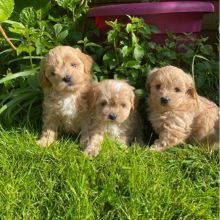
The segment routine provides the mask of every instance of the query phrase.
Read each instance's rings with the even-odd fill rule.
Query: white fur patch
[[[119,92],[122,88],[123,87],[123,83],[118,82],[114,84],[114,87],[117,92]]]
[[[77,112],[76,103],[76,98],[78,98],[74,95],[68,95],[70,96],[66,96],[63,101],[63,105],[61,110],[63,115],[63,116],[67,116],[70,117],[71,115],[71,118],[75,118],[73,117],[75,116]]]
[[[116,124],[108,124],[107,127],[107,131],[110,136],[116,138],[120,136],[122,132],[121,128]]]

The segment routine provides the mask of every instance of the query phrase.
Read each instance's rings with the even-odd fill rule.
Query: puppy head
[[[116,80],[105,80],[98,83],[95,87],[94,85],[93,92],[92,105],[93,107],[95,112],[95,116],[98,121],[114,123],[121,123],[125,121],[129,116],[132,110],[134,110],[135,106],[135,99],[134,88],[128,84],[124,81]]]
[[[191,76],[180,69],[176,67],[172,66],[167,66],[161,68],[153,69],[149,74],[146,82],[146,86],[149,92],[149,105],[155,109],[160,110],[166,110],[175,109],[186,104],[189,99],[195,98],[196,93],[194,84],[193,80]]]
[[[52,87],[54,89],[58,91],[72,91],[75,87],[80,85],[90,80],[90,72],[92,65],[92,61],[91,57],[83,53],[78,49],[73,48],[68,46],[59,46],[50,50],[46,57],[41,61],[40,70],[38,77],[39,83],[42,88],[48,87]]]

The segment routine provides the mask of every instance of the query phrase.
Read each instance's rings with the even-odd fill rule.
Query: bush
[[[35,77],[39,67],[39,61],[50,49],[58,45],[70,45],[75,47],[79,47],[85,52],[93,56],[94,61],[93,74],[95,80],[101,80],[106,78],[127,79],[131,85],[136,86],[137,94],[145,100],[146,94],[144,87],[145,79],[149,70],[155,67],[161,67],[169,64],[178,66],[188,72],[192,72],[192,65],[194,68],[194,74],[197,88],[200,94],[208,97],[217,103],[218,99],[218,58],[212,46],[207,43],[207,38],[197,38],[194,42],[190,43],[184,44],[181,38],[169,33],[167,39],[163,45],[157,44],[151,40],[151,35],[159,30],[145,23],[141,18],[129,17],[129,24],[119,23],[117,20],[108,22],[110,29],[104,42],[94,43],[92,39],[98,36],[98,31],[92,22],[86,18],[85,13],[88,9],[88,1],[58,0],[52,1],[46,1],[38,7],[34,0],[31,7],[26,3],[22,2],[22,8],[19,0],[15,1],[15,12],[11,18],[17,21],[8,20],[3,23],[4,29],[17,48],[15,52],[8,46],[3,38],[0,38],[1,47],[0,60],[1,69],[0,78],[0,122],[9,125],[15,123],[26,123],[31,119],[37,122],[40,117],[42,94],[39,88]],[[191,36],[184,36],[190,39],[186,41],[190,42]]]
[[[151,40],[152,34],[159,32],[156,28],[145,23],[143,19],[129,16],[130,22],[127,24],[118,23],[118,20],[107,22],[111,29],[107,34],[106,42],[103,43],[102,47],[105,48],[102,58],[97,59],[97,61],[99,68],[94,71],[96,76],[100,79],[106,78],[127,79],[131,85],[135,86],[138,90],[138,94],[143,94],[143,97],[146,97],[144,85],[145,83],[145,79],[149,70],[155,67],[160,67],[168,65],[174,65],[184,69],[187,72],[192,73],[192,67],[194,68],[193,75],[194,73],[197,88],[199,93],[209,98],[218,103],[218,93],[217,89],[218,85],[218,57],[214,51],[213,46],[207,44],[207,38],[203,38],[201,37],[194,40],[191,35],[177,36],[171,33],[167,33],[167,38],[164,44],[157,44]],[[90,51],[91,54],[94,51]]]

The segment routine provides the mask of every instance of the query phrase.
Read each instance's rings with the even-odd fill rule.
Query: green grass
[[[36,146],[35,141],[39,134],[36,130],[22,128],[22,129],[0,130],[0,220],[35,219],[80,219],[85,220],[112,219],[151,220],[186,219],[211,220],[218,219],[218,152],[210,153],[207,149],[188,145],[171,149],[163,153],[152,152],[145,148],[133,146],[126,150],[122,149],[115,143],[107,139],[104,141],[100,155],[94,160],[87,159],[81,152],[78,145],[74,144],[73,138],[61,137],[49,148],[43,149]]]

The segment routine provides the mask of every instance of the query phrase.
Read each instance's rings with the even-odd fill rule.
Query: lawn
[[[40,131],[28,128],[4,130],[0,127],[0,219],[4,220],[17,219],[78,219],[82,220],[115,219],[144,219],[167,220],[186,219],[211,220],[218,219],[218,152],[211,152],[206,148],[187,145],[173,148],[162,153],[152,152],[147,148],[142,148],[138,146],[132,146],[126,150],[120,148],[118,144],[106,138],[102,146],[102,150],[98,157],[93,160],[87,159],[81,152],[73,137],[62,136],[49,148],[39,148],[35,143]]]

